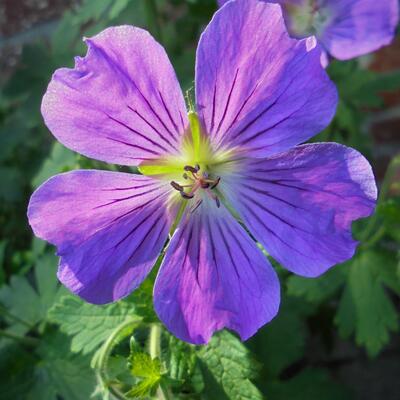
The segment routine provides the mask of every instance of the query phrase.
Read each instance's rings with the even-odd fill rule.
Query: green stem
[[[157,40],[162,44],[162,31],[161,26],[159,20],[158,12],[156,2],[155,0],[145,0],[144,4],[145,6],[145,11],[146,15],[147,25],[149,29],[154,35]]]
[[[30,329],[31,329],[33,328],[34,327],[24,320],[16,316],[9,312],[6,308],[1,305],[0,306],[0,312],[16,322],[21,324],[24,325]]]
[[[110,336],[104,344],[102,348],[99,356],[97,362],[97,376],[99,380],[102,387],[108,389],[111,394],[118,400],[127,400],[124,394],[110,384],[110,379],[108,375],[107,368],[108,362],[111,355],[113,349],[117,343],[126,337],[130,335],[135,327],[140,321],[137,319],[131,319],[119,325]]]
[[[154,323],[151,325],[150,332],[148,346],[149,353],[152,359],[161,357],[161,343],[162,329],[160,323]],[[157,390],[157,398],[160,400],[172,400],[172,397],[167,387],[161,378],[160,384]]]
[[[7,331],[0,329],[0,336],[3,337],[18,341],[29,346],[35,346],[39,344],[39,340],[34,338],[21,336],[8,331]]]
[[[150,330],[149,343],[149,353],[152,359],[156,358],[160,358],[161,354],[161,328],[160,324],[154,322],[151,326]]]

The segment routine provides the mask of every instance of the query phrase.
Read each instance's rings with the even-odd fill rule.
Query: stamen
[[[207,194],[216,204],[219,209],[220,205],[220,201],[216,194],[211,190],[218,186],[221,179],[219,176],[214,179],[210,178],[207,172],[205,171],[200,174],[198,173],[200,169],[200,165],[197,164],[193,167],[189,165],[184,166],[183,178],[192,182],[193,183],[182,185],[174,181],[171,182],[171,186],[176,190],[180,192],[181,197],[188,200],[194,198],[196,193],[198,189],[203,189]],[[203,199],[199,198],[201,199],[197,199],[195,205],[190,209],[191,214],[203,203]],[[190,172],[192,176],[186,173]],[[187,187],[189,191],[185,191]]]
[[[217,187],[220,182],[221,178],[219,177],[217,177],[214,181],[214,182],[210,187],[210,189],[215,189],[213,188]]]
[[[171,181],[170,183],[172,187],[176,190],[180,192],[183,192],[184,188],[180,185],[174,181]]]
[[[210,185],[207,181],[201,180],[200,183],[201,188],[206,189],[207,189],[211,186]]]
[[[184,170],[188,172],[190,172],[194,174],[198,172],[199,169],[197,169],[195,168],[199,165],[196,165],[196,167],[193,167],[189,165],[185,165],[187,166],[184,166]]]
[[[187,193],[182,191],[181,193],[180,191],[180,193],[182,197],[182,198],[187,199],[192,199],[194,197],[194,193]]]

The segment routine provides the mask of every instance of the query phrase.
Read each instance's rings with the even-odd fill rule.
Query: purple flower
[[[300,39],[315,34],[327,53],[340,60],[346,60],[370,53],[390,43],[394,37],[399,18],[398,0],[269,0],[270,3],[277,3],[283,5],[286,22],[291,35]],[[221,7],[228,0],[217,0]],[[327,61],[326,55],[323,59],[326,65]]]
[[[42,111],[46,124],[61,143],[85,155],[107,162],[138,166],[144,175],[90,170],[75,171],[55,176],[43,184],[32,196],[28,212],[30,223],[36,235],[56,245],[60,259],[58,277],[70,290],[89,302],[100,304],[118,300],[139,286],[153,266],[164,246],[172,226],[177,226],[168,246],[154,288],[155,311],[171,332],[181,339],[197,344],[206,343],[215,331],[225,327],[237,331],[244,341],[277,314],[280,298],[279,283],[275,272],[243,224],[272,256],[292,272],[309,277],[318,276],[335,264],[352,257],[357,244],[351,237],[352,220],[370,215],[375,205],[376,189],[370,165],[359,152],[334,143],[299,145],[327,126],[334,114],[337,101],[336,89],[320,64],[320,52],[313,38],[298,40],[289,38],[279,6],[254,0],[231,2],[217,12],[200,39],[196,64],[196,113],[187,111],[174,71],[162,47],[146,31],[128,26],[109,28],[86,42],[89,48],[86,58],[77,58],[75,69],[57,69],[43,99]]]

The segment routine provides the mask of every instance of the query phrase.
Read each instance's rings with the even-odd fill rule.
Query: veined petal
[[[236,174],[222,178],[220,186],[222,191],[242,218],[247,227],[273,257],[294,273],[308,277],[318,276],[335,264],[345,261],[353,256],[357,243],[351,237],[351,224],[354,220],[368,216],[374,211],[377,193],[374,177],[368,161],[358,152],[350,148],[335,143],[301,145],[288,152],[266,160],[249,160],[243,163]]]
[[[321,6],[325,8],[332,16],[328,25],[325,30],[321,33],[319,38],[330,54],[339,59],[345,60],[369,53],[376,50],[385,45],[387,45],[393,40],[399,19],[399,5],[398,0],[325,0]]]
[[[127,295],[141,283],[154,264],[167,238],[169,230],[177,212],[176,207],[168,202],[170,186],[150,178],[131,174],[90,170],[81,170],[55,176],[43,184],[32,196],[28,210],[28,217],[35,235],[57,246],[58,254],[61,258],[58,276],[62,283],[75,293],[89,302],[99,304],[111,302]]]
[[[154,298],[155,310],[170,331],[179,338],[194,344],[206,344],[214,332],[225,327],[236,331],[244,341],[255,333],[260,327],[271,320],[278,311],[280,298],[279,283],[276,274],[266,258],[247,234],[222,205],[219,209],[213,204],[203,204],[194,213],[185,215],[172,239],[157,278],[154,290]]]
[[[279,153],[307,140],[326,127],[334,115],[337,102],[337,93],[335,87],[321,66],[321,53],[313,37],[302,40],[291,39],[288,35],[279,5],[255,0],[241,0],[227,2],[215,15],[201,37],[197,53],[196,68],[196,89],[197,109],[205,131],[210,135],[215,148],[235,148],[251,150],[252,156],[261,157]]]
[[[55,72],[43,99],[42,112],[46,124],[59,141],[68,147],[87,156],[108,162],[127,165],[137,165],[144,161],[178,153],[183,134],[188,124],[184,99],[172,66],[163,48],[144,30],[129,26],[122,26],[107,29],[90,39],[85,39],[89,50],[85,58],[76,57],[75,69],[62,68]]]

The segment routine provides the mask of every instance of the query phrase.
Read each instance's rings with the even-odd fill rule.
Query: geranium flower
[[[154,306],[159,317],[177,337],[195,344],[207,343],[214,331],[225,327],[237,331],[244,341],[277,314],[280,298],[279,282],[274,270],[253,239],[257,239],[273,257],[291,271],[307,277],[318,276],[335,264],[351,258],[357,246],[350,233],[352,220],[369,215],[375,207],[376,191],[373,174],[367,161],[355,150],[333,143],[300,145],[325,127],[334,115],[337,99],[336,89],[319,63],[320,53],[314,38],[299,40],[289,38],[279,6],[250,0],[231,3],[217,12],[201,37],[196,60],[196,113],[187,111],[176,76],[163,48],[144,30],[128,26],[109,28],[87,41],[88,52],[85,58],[77,58],[74,70],[63,68],[56,71],[43,98],[42,111],[46,124],[60,142],[84,155],[111,163],[138,166],[144,175],[90,170],[79,170],[58,175],[45,182],[32,196],[28,212],[30,223],[36,235],[56,245],[60,259],[58,277],[65,286],[88,302],[99,304],[115,301],[131,293],[147,276],[175,227],[154,286]]]
[[[390,43],[394,37],[399,18],[399,11],[398,0],[267,0],[271,3],[282,4],[288,29],[292,36],[299,38],[315,35],[327,53],[340,60],[346,60],[370,53]],[[220,6],[224,4],[229,0],[217,0]],[[324,53],[323,62],[325,66],[328,61]]]

